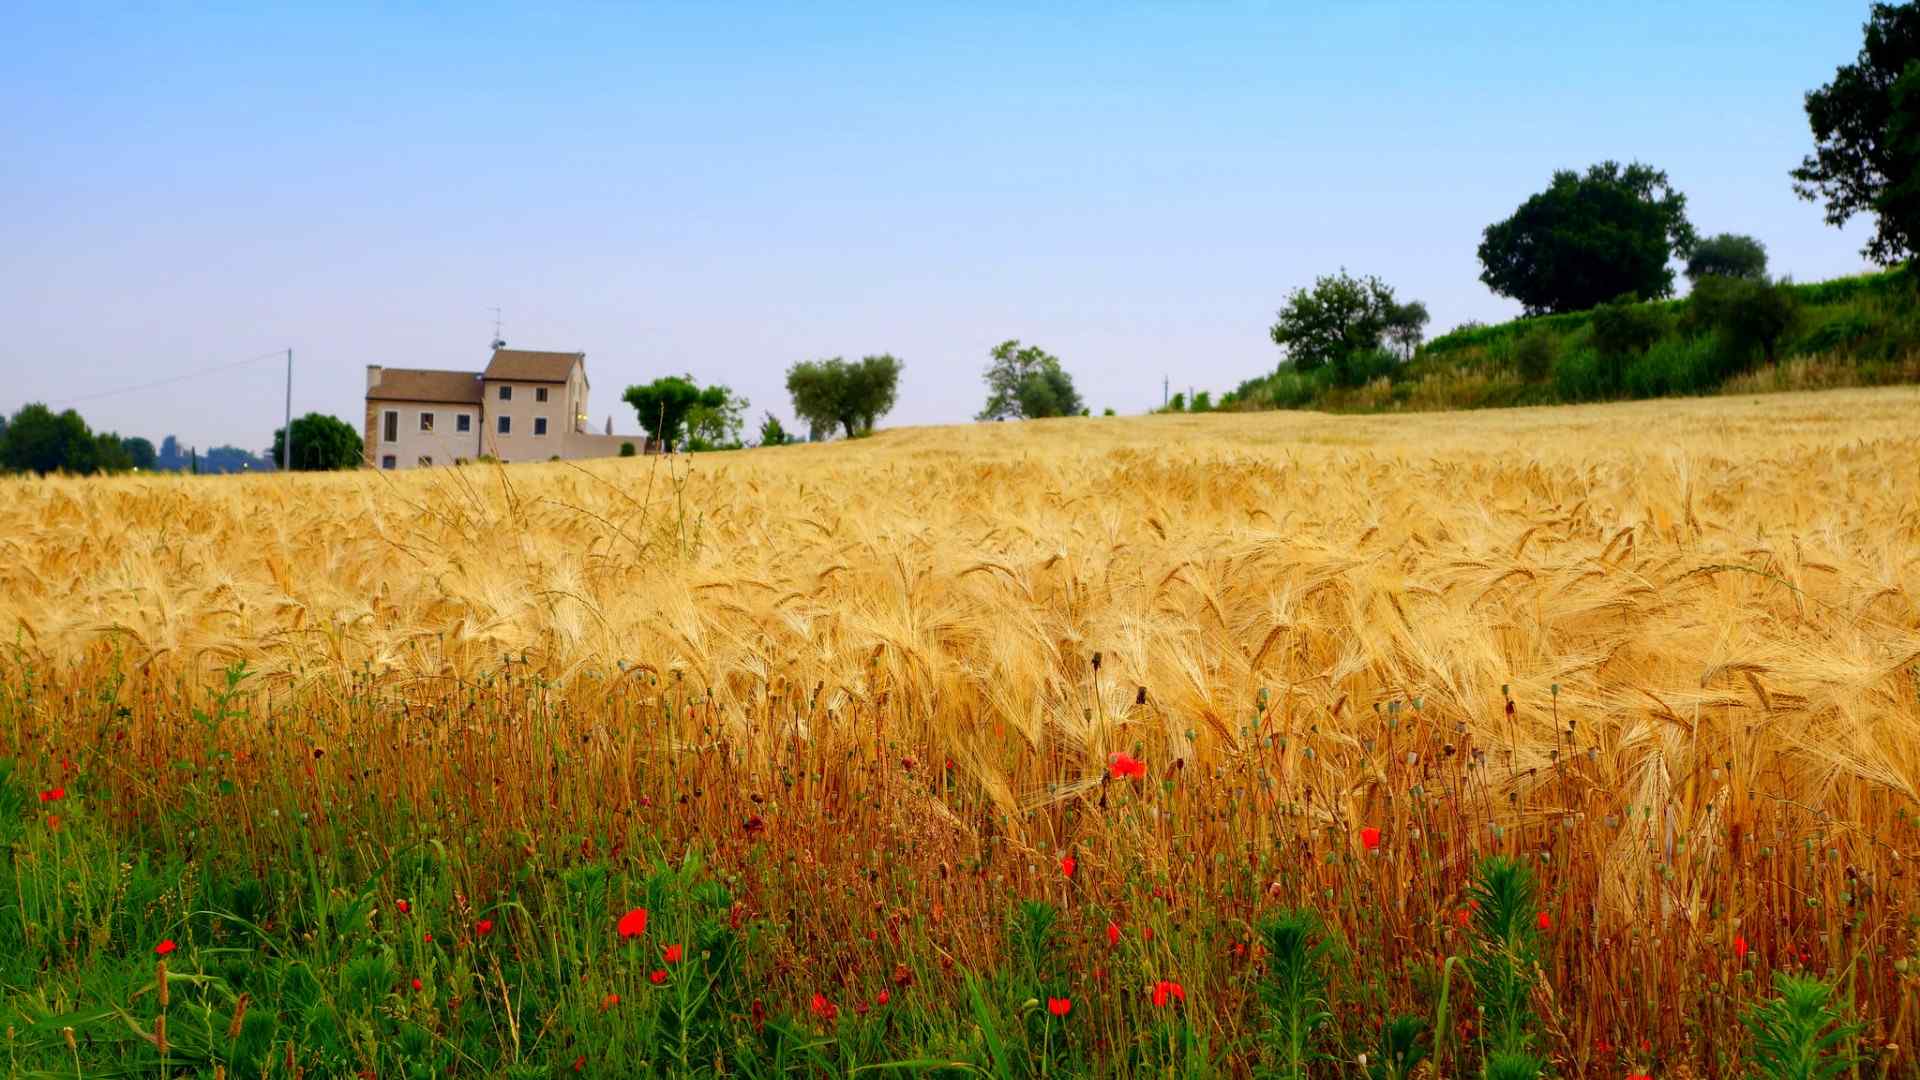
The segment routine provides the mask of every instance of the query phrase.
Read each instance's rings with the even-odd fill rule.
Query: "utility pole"
[[[1163,410],[1168,405],[1170,400],[1168,394],[1170,381],[1168,376],[1163,375]]]
[[[287,359],[285,409],[285,424],[282,468],[286,471],[292,471],[293,451],[293,434],[291,426],[291,382],[293,358],[293,349],[287,348]]]

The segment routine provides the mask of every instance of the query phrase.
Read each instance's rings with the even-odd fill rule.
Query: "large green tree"
[[[100,446],[95,437],[78,413],[70,409],[56,414],[42,403],[31,403],[18,410],[6,425],[4,441],[0,441],[0,467],[10,471],[28,471],[43,474],[59,471],[83,474],[97,471]]]
[[[1518,300],[1530,315],[1586,310],[1626,293],[1647,301],[1672,295],[1675,275],[1668,261],[1691,252],[1696,236],[1685,214],[1685,196],[1673,188],[1664,172],[1636,162],[1625,167],[1610,161],[1590,167],[1584,175],[1568,170],[1557,171],[1547,190],[1529,197],[1509,218],[1486,227],[1478,252],[1483,269],[1480,279],[1496,293]]]
[[[1396,301],[1393,289],[1376,277],[1353,277],[1343,269],[1336,274],[1318,277],[1311,288],[1297,288],[1288,294],[1270,330],[1270,339],[1285,350],[1288,359],[1298,371],[1311,371],[1339,361],[1355,353],[1377,350],[1392,327],[1414,335],[1426,320],[1426,309],[1417,302],[1403,307]]]
[[[1877,229],[1862,253],[1886,266],[1920,254],[1920,181],[1915,174],[1920,162],[1920,77],[1911,72],[1920,59],[1920,3],[1874,4],[1863,30],[1863,45],[1855,61],[1837,69],[1834,80],[1806,94],[1805,107],[1816,148],[1792,173],[1795,190],[1804,200],[1825,202],[1825,221],[1838,227],[1857,214],[1875,214]]]
[[[1078,415],[1084,407],[1070,376],[1061,366],[1058,359],[1036,346],[1022,346],[1018,340],[1007,340],[990,350],[991,362],[984,373],[990,396],[978,420],[1038,418]]]
[[[330,415],[311,412],[293,420],[293,471],[328,471],[360,468],[364,452],[362,437],[350,424]],[[274,467],[280,468],[285,454],[286,428],[275,428],[270,459]]]
[[[872,431],[879,418],[889,412],[896,402],[899,375],[904,364],[890,354],[879,354],[850,364],[841,357],[796,363],[787,371],[787,385],[796,415],[817,431],[840,427],[848,438]]]

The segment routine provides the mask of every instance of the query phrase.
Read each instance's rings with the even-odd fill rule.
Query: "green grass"
[[[1339,388],[1324,369],[1305,373],[1284,369],[1247,380],[1221,397],[1218,408],[1232,410],[1300,408],[1361,412],[1500,407],[1748,391],[1799,386],[1876,385],[1920,379],[1920,300],[1913,271],[1900,269],[1787,287],[1799,307],[1796,324],[1779,349],[1778,362],[1812,361],[1821,371],[1796,379],[1770,378],[1752,355],[1739,355],[1711,329],[1692,324],[1689,298],[1635,304],[1662,324],[1662,335],[1647,352],[1626,358],[1618,371],[1611,370],[1593,342],[1592,311],[1517,319],[1497,325],[1463,327],[1424,343],[1410,360],[1364,388]],[[1531,337],[1551,356],[1550,371],[1528,373],[1520,355],[1522,340]]]

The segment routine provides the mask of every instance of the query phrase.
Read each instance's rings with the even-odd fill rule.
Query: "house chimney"
[[[369,364],[367,368],[367,389],[370,393],[380,385],[383,375],[383,366]]]

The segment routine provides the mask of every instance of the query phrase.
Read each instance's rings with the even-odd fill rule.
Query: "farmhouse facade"
[[[508,462],[617,456],[627,444],[637,453],[654,449],[643,435],[613,435],[610,420],[602,434],[588,430],[588,382],[584,353],[533,351],[496,347],[485,370],[474,372],[367,366],[365,449],[367,464],[384,470],[455,464],[485,456]]]

